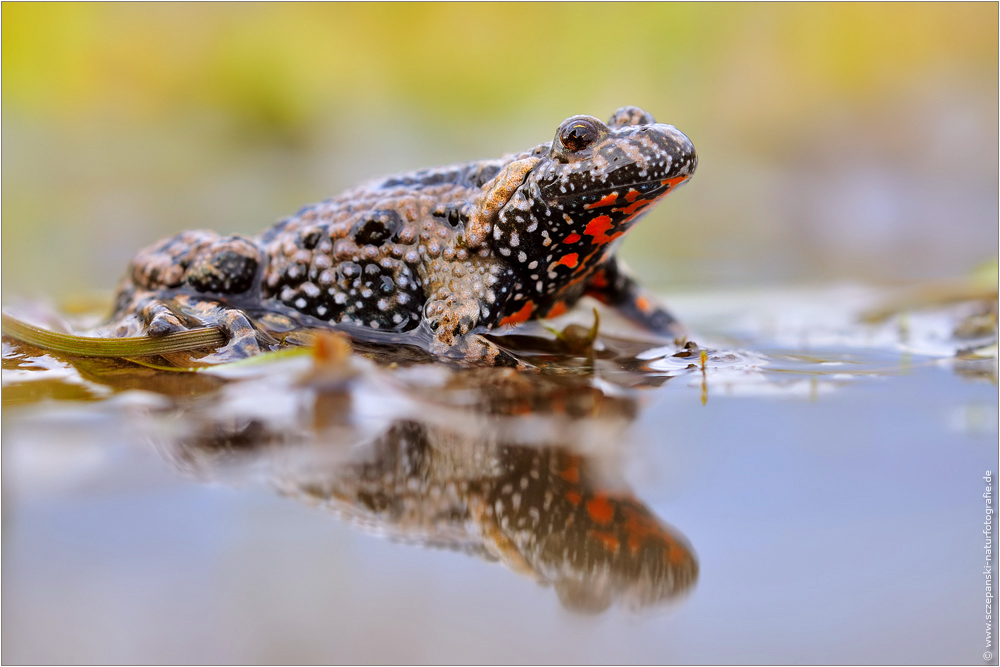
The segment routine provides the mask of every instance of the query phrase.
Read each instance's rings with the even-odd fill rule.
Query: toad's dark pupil
[[[565,129],[562,133],[561,140],[564,146],[569,150],[575,152],[583,149],[590,145],[597,137],[596,129],[588,124],[580,123],[574,123]]]

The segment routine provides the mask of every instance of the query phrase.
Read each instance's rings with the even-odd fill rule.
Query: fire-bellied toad
[[[139,252],[120,288],[114,316],[103,332],[110,335],[160,335],[202,325],[220,326],[230,339],[218,356],[231,359],[258,352],[272,341],[246,315],[276,315],[305,326],[333,326],[344,331],[389,332],[388,340],[412,339],[436,354],[472,363],[519,365],[515,358],[478,334],[496,328],[563,313],[584,295],[592,295],[653,332],[674,336],[680,330],[671,314],[655,305],[615,259],[617,240],[659,199],[691,177],[698,163],[693,145],[684,134],[635,107],[623,107],[605,124],[592,116],[574,116],[560,124],[553,141],[512,156],[381,178],[302,210],[254,238],[203,231],[185,232]]]

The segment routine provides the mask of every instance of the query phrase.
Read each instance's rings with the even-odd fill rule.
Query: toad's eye
[[[570,152],[578,152],[585,149],[596,141],[601,136],[601,130],[595,122],[586,118],[577,118],[566,122],[560,129],[558,135],[560,143]]]

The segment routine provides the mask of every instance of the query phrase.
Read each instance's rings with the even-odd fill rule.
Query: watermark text
[[[993,561],[992,554],[993,520],[994,509],[992,489],[992,471],[986,471],[985,479],[985,489],[983,495],[986,507],[983,535],[985,536],[985,561],[983,574],[985,578],[985,622],[986,630],[985,645],[987,650],[983,654],[983,659],[990,662],[993,658],[992,645],[992,626],[993,580],[992,573]]]

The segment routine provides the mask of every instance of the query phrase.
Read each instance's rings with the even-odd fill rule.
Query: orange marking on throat
[[[606,215],[600,215],[592,219],[587,225],[584,231],[585,234],[596,237],[600,235],[603,236],[606,231],[612,228],[611,218]]]
[[[590,209],[612,205],[616,202],[618,196],[618,192],[612,192],[598,201],[591,204],[584,205],[584,209],[590,210]]]
[[[594,522],[602,525],[606,525],[612,522],[614,515],[614,507],[605,496],[596,496],[586,502],[586,509],[589,516]]]
[[[534,309],[534,302],[529,300],[520,310],[500,320],[499,325],[517,324],[525,322],[529,320]]]
[[[571,253],[564,256],[554,263],[554,266],[564,265],[570,268],[575,268],[579,263],[579,255],[576,253]]]
[[[575,243],[582,238],[579,234],[573,232],[564,238],[562,242],[566,244],[570,244]]]
[[[654,202],[650,200],[636,200],[627,207],[612,209],[616,212],[623,212],[627,215],[630,215]]]
[[[605,233],[613,227],[610,216],[604,215],[600,215],[591,220],[585,228],[584,233],[593,237],[593,243],[597,245],[603,245],[622,235],[625,232],[619,231],[609,235]]]

